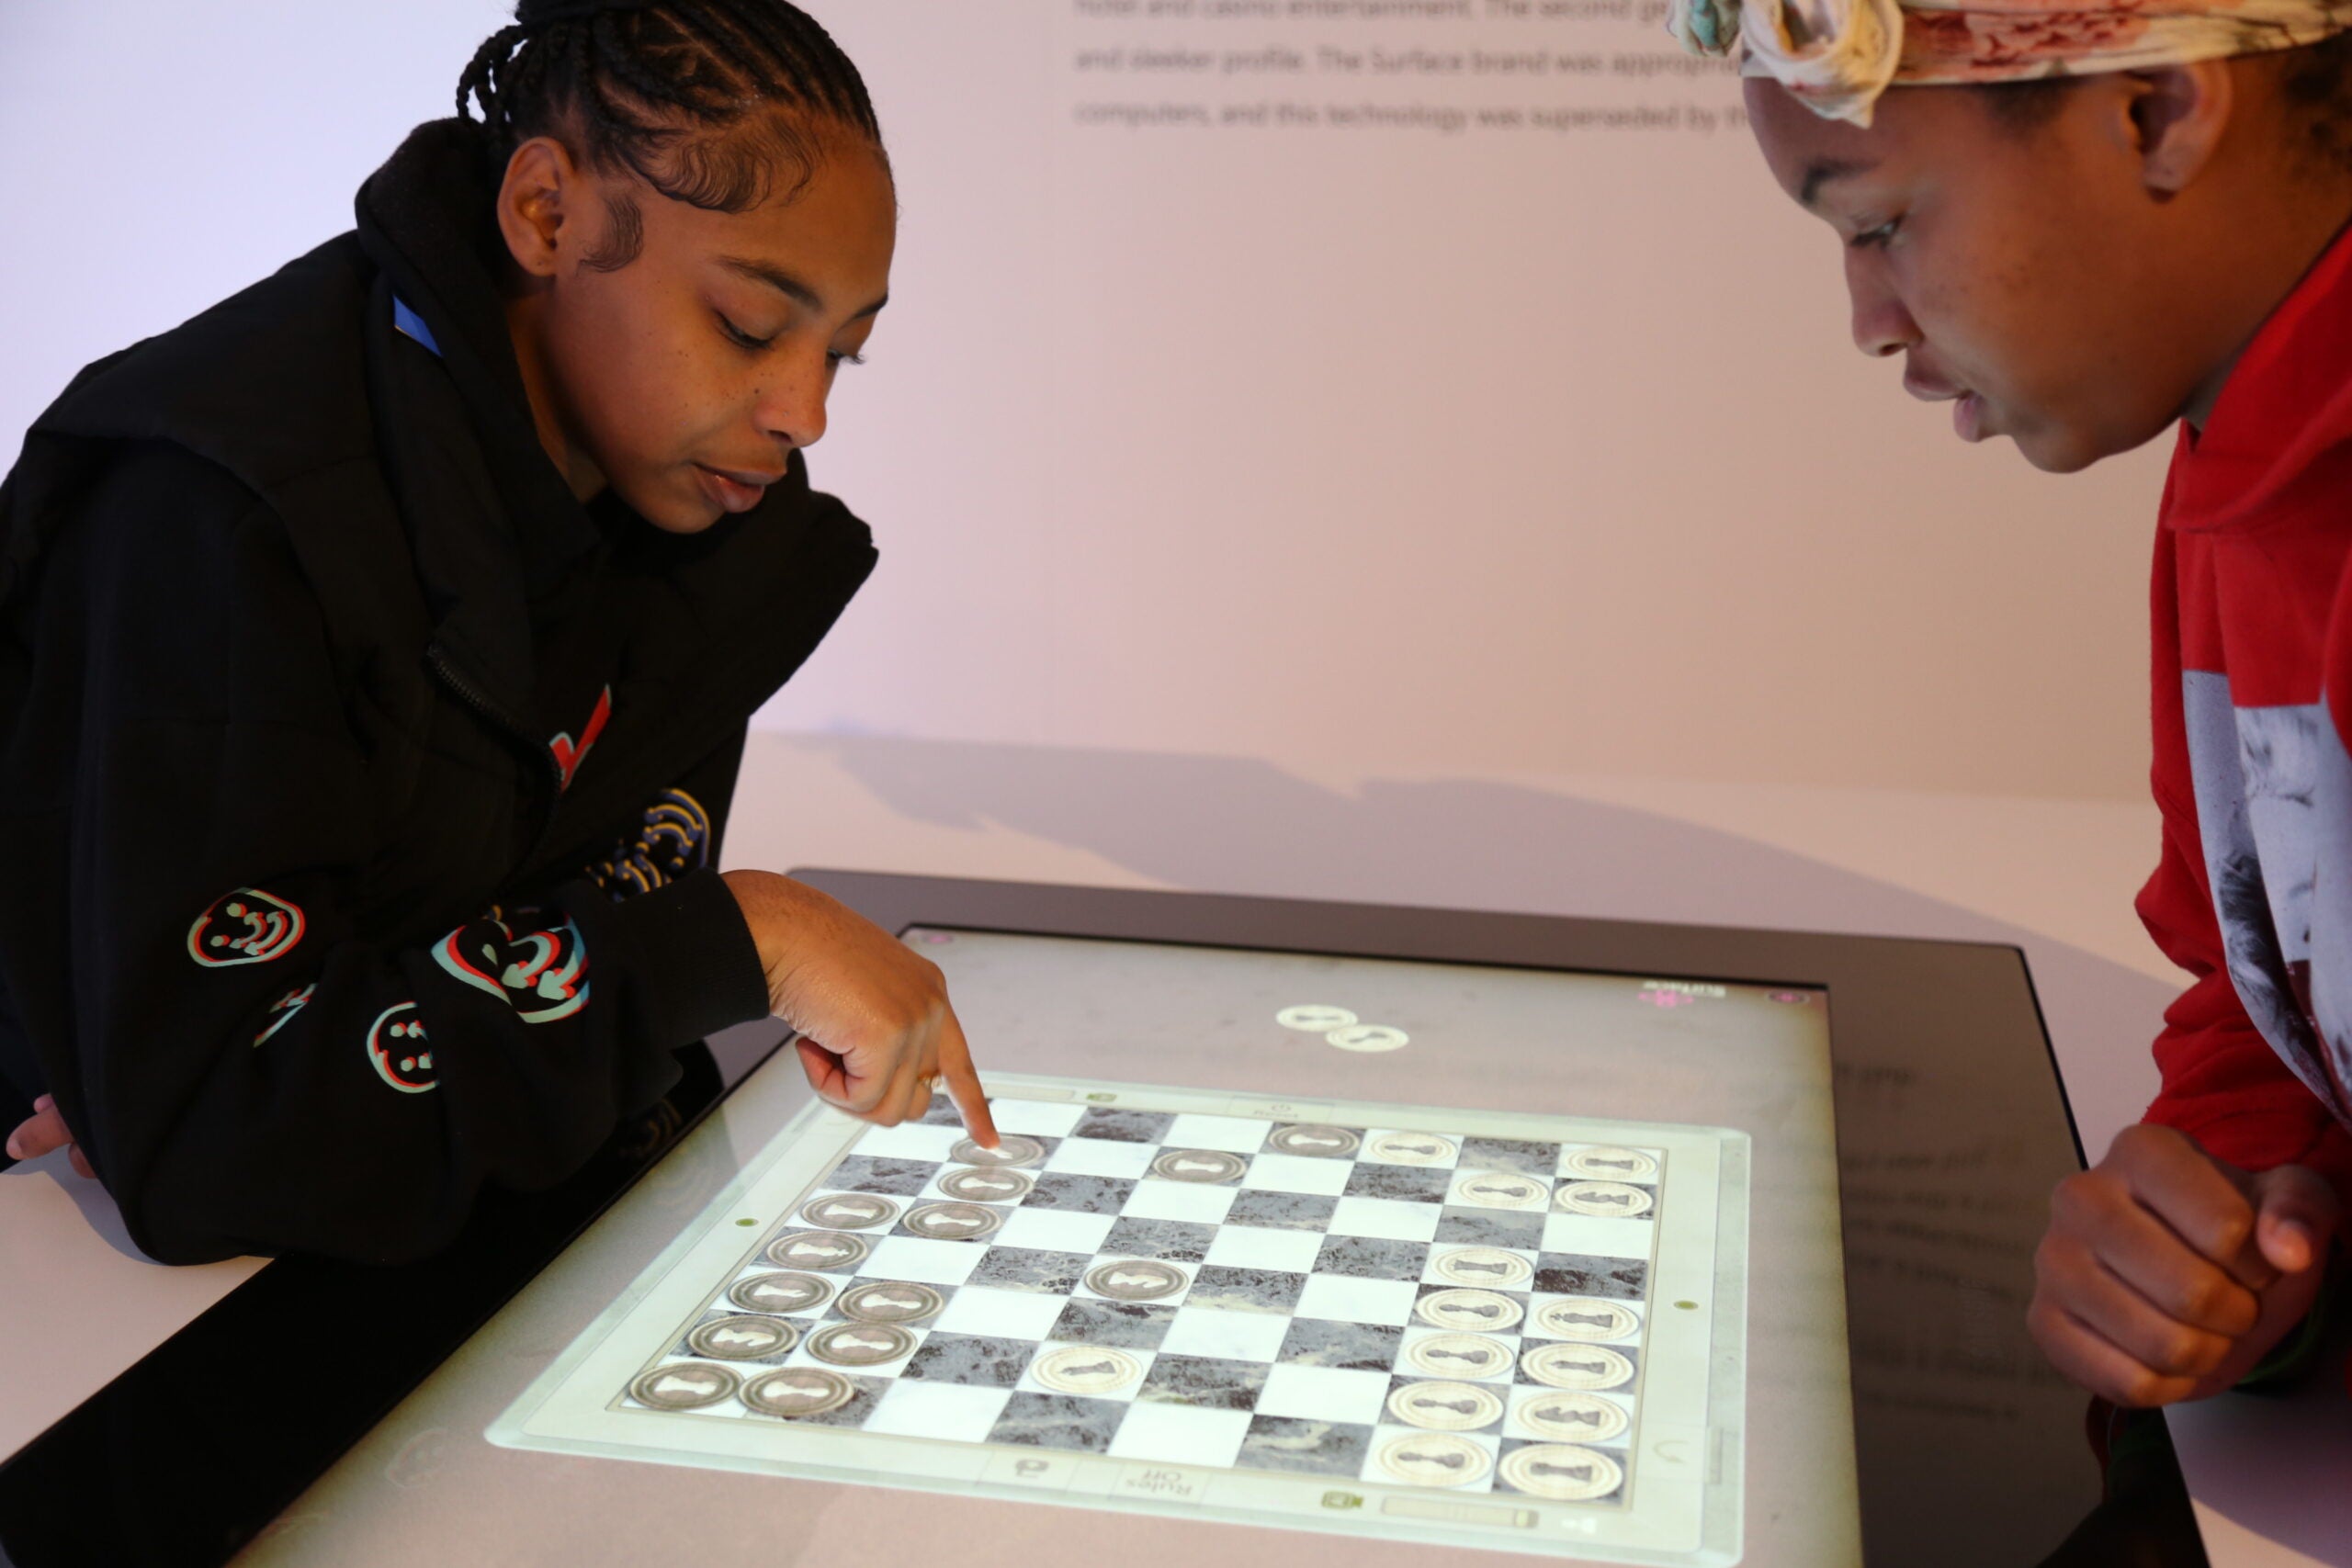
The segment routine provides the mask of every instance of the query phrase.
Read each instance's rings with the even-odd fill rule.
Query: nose
[[[832,378],[832,364],[821,351],[809,361],[797,356],[772,381],[763,387],[757,396],[753,416],[762,430],[788,449],[808,448],[821,439],[827,428],[827,403]]]
[[[1879,358],[1903,353],[1917,345],[1924,337],[1901,298],[1885,277],[1883,259],[1875,251],[1849,249],[1845,268],[1851,310],[1851,331],[1856,346],[1866,355]]]

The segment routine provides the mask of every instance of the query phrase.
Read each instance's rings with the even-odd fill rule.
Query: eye
[[[1870,230],[1858,233],[1848,242],[1849,246],[1856,249],[1883,248],[1890,243],[1899,230],[1902,220],[1896,217]]]
[[[828,364],[837,368],[842,365],[858,366],[867,363],[862,354],[828,351]]]
[[[744,349],[755,351],[766,348],[773,343],[774,338],[757,338],[742,331],[723,314],[716,314],[716,318],[724,334],[732,342]]]

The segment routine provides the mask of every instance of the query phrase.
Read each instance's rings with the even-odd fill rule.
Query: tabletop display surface
[[[980,1150],[943,1096],[921,1121],[876,1129],[818,1104],[786,1127],[497,1422],[488,1437],[511,1447],[650,1461],[1634,1562],[1734,1562],[1741,1551],[1748,1138],[1725,1129],[1372,1104],[1268,1102],[1213,1092],[993,1074],[987,1082],[1003,1145]]]

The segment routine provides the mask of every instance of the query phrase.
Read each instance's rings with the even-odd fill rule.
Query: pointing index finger
[[[999,1135],[959,1022],[951,1010],[946,1018],[940,1045],[940,1066],[949,1091],[971,1137],[983,1148],[995,1149],[1001,1145]]]

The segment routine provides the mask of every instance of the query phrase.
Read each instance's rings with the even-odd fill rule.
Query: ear
[[[567,220],[587,197],[586,184],[567,151],[554,138],[541,137],[524,141],[511,156],[496,200],[496,218],[510,254],[526,276],[545,278],[557,275],[563,228]]]
[[[2127,73],[2134,90],[2130,112],[2143,188],[2159,202],[2177,196],[2211,166],[2236,110],[2235,78],[2225,61],[2208,61]]]

